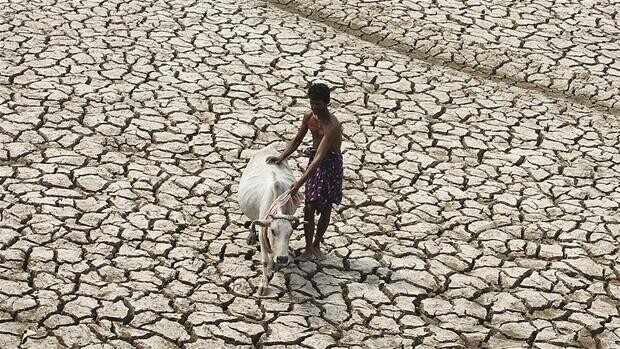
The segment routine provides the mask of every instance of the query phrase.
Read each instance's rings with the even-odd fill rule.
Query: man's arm
[[[301,187],[314,173],[318,168],[330,149],[332,144],[337,137],[339,137],[339,128],[333,127],[324,135],[319,145],[313,160],[299,180],[295,182],[291,188],[292,195],[294,195]]]
[[[308,130],[308,124],[307,126],[308,118],[308,114],[306,113],[303,118],[302,123],[296,135],[287,145],[285,149],[280,156],[276,157],[269,157],[265,160],[270,163],[276,163],[278,164],[283,161],[291,154],[297,149],[302,142]]]

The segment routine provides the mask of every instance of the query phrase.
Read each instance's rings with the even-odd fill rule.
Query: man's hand
[[[283,161],[280,157],[276,156],[270,156],[266,158],[266,162],[269,164],[279,164]]]
[[[290,189],[289,190],[290,195],[293,197],[296,195],[301,186],[297,181],[292,184]]]

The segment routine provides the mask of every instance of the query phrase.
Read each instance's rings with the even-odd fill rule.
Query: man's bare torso
[[[311,112],[307,112],[306,115],[308,129],[309,129],[312,135],[314,148],[318,149],[319,145],[323,139],[324,134],[329,133],[338,136],[328,140],[329,144],[328,151],[333,151],[340,152],[341,148],[342,134],[342,127],[340,123],[333,114],[329,113],[329,118],[321,119],[316,116]],[[336,132],[327,132],[331,130],[338,131]]]

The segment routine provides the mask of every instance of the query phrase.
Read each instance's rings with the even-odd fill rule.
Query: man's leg
[[[314,222],[315,208],[314,204],[310,203],[306,203],[304,210],[304,219],[306,223],[304,225],[304,231],[306,246],[305,250],[301,256],[301,258],[306,259],[312,259],[314,254],[313,253],[312,243],[314,235]]]
[[[317,230],[314,242],[313,243],[313,248],[314,254],[317,259],[322,259],[326,256],[321,252],[320,247],[324,234],[330,222],[332,208],[331,204],[327,204],[321,211],[320,219],[317,226]]]

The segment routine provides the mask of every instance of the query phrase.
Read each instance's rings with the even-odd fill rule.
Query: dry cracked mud
[[[0,0],[0,349],[17,348],[186,348],[618,348],[620,344],[620,276],[618,243],[620,238],[620,159],[618,5],[608,1],[419,1],[393,0],[336,2],[228,0],[120,1]],[[318,79],[332,85],[332,110],[344,124],[344,202],[336,211],[324,242],[328,258],[320,263],[298,261],[275,273],[268,297],[255,296],[260,281],[259,252],[245,242],[248,233],[236,199],[238,178],[251,150],[276,141],[282,147],[294,134],[306,107],[305,86]],[[289,160],[298,175],[306,167],[306,159],[296,154]],[[292,238],[291,249],[298,254],[304,243],[299,230]]]

